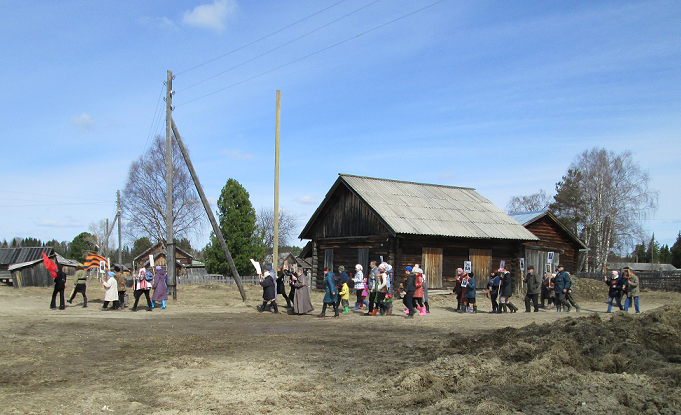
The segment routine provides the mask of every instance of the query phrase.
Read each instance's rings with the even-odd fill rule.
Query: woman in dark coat
[[[292,275],[292,284],[294,288],[292,301],[293,307],[293,314],[305,314],[314,311],[311,301],[307,284],[307,280],[301,268],[296,275]]]
[[[338,292],[337,292],[335,280],[335,274],[331,270],[329,266],[324,269],[325,275],[324,285],[325,289],[325,295],[323,301],[323,306],[322,311],[317,317],[325,317],[325,312],[328,305],[332,305],[334,312],[334,317],[339,317],[339,313],[337,303]]]
[[[499,271],[501,275],[500,302],[500,307],[502,307],[505,313],[507,307],[511,313],[514,313],[519,309],[510,302],[510,298],[512,295],[513,289],[513,285],[512,276],[510,272],[504,268],[500,268]]]
[[[261,277],[260,284],[263,288],[263,304],[258,307],[258,311],[262,312],[266,310],[268,306],[271,306],[273,312],[278,314],[278,308],[275,299],[275,279],[271,276],[270,271],[266,271]]]
[[[156,301],[161,301],[162,303],[161,310],[166,308],[165,302],[168,298],[167,291],[167,274],[163,270],[161,266],[155,266],[156,272],[153,279],[153,286],[154,292],[152,296],[151,308],[153,308]]]

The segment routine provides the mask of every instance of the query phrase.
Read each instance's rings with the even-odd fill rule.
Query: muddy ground
[[[80,297],[64,311],[48,309],[52,289],[0,287],[0,412],[7,414],[327,414],[439,414],[443,413],[494,414],[676,414],[681,412],[681,293],[644,292],[640,297],[644,314],[605,313],[607,295],[604,284],[583,280],[578,297],[584,310],[579,314],[548,311],[509,314],[492,316],[487,298],[479,298],[480,314],[456,314],[454,296],[430,294],[431,314],[406,321],[400,311],[388,317],[367,317],[356,311],[333,319],[256,312],[262,290],[254,286],[247,287],[248,302],[242,302],[237,288],[220,285],[181,286],[176,301],[169,301],[167,310],[141,311],[100,311],[103,289],[89,287],[90,307],[81,308]],[[323,295],[314,291],[311,296],[318,313]]]

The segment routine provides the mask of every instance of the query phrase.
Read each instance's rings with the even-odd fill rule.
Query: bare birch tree
[[[130,168],[127,182],[121,196],[125,233],[130,240],[135,240],[142,237],[147,237],[154,242],[166,241],[166,203],[165,152],[165,138],[157,135],[148,150],[137,160],[132,163]],[[181,238],[200,231],[205,215],[202,205],[197,194],[192,180],[182,156],[177,142],[173,138],[173,229],[175,238]]]
[[[583,241],[589,248],[585,263],[588,271],[598,271],[605,270],[610,251],[614,249],[624,252],[645,234],[641,222],[657,208],[657,193],[649,188],[650,177],[634,161],[630,152],[619,154],[603,149],[594,148],[579,155],[571,165],[568,172],[556,186],[555,203],[550,206],[558,216],[581,237]]]
[[[510,214],[523,212],[540,211],[548,208],[553,201],[553,197],[547,195],[544,190],[540,190],[539,192],[525,196],[515,196],[511,198],[506,207],[506,211]]]
[[[260,230],[264,231],[264,236],[263,240],[268,254],[272,253],[273,249],[274,235],[274,209],[262,207],[257,213],[257,225]],[[293,236],[297,227],[297,218],[294,214],[280,208],[279,213],[278,242],[279,247],[287,245]]]

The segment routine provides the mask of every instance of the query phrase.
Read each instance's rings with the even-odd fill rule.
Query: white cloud
[[[244,153],[239,150],[229,151],[231,150],[223,150],[225,151],[221,152],[229,158],[243,160],[251,160],[255,157],[253,155],[248,153]]]
[[[235,11],[237,6],[236,1],[232,0],[216,0],[211,4],[206,4],[197,6],[191,11],[185,11],[182,20],[183,24],[190,26],[209,29],[217,31],[222,31],[225,27],[225,21],[227,17]]]
[[[70,123],[76,127],[76,128],[82,132],[88,132],[93,130],[95,123],[94,119],[88,114],[82,113],[80,116],[72,117]]]
[[[309,204],[307,205],[315,204],[317,203],[315,197],[308,195],[295,199],[294,200],[294,201],[302,204]]]

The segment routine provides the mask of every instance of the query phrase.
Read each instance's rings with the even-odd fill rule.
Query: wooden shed
[[[420,264],[426,274],[429,288],[447,288],[455,286],[456,268],[464,267],[464,261],[471,261],[473,273],[486,282],[490,272],[503,261],[513,270],[517,269],[524,242],[538,241],[538,238],[488,200],[470,188],[408,182],[341,174],[301,233],[299,238],[311,240],[312,278],[321,289],[324,269],[327,265],[335,270],[341,264],[349,271],[354,271],[355,264],[359,263],[367,270],[370,261],[385,261],[393,265],[396,271],[394,283],[399,284],[405,276],[402,270],[408,265]]]
[[[22,247],[20,248],[0,248],[0,278],[13,285],[14,288],[20,288],[26,286],[34,286],[43,287],[52,286],[54,282],[48,270],[44,267],[42,254],[43,252],[53,261],[68,265],[70,262],[57,255],[54,251],[52,247]],[[69,275],[69,267],[63,270]],[[61,261],[56,258],[61,258]]]
[[[549,265],[551,272],[555,272],[555,267],[559,264],[564,265],[567,271],[573,273],[579,270],[579,252],[588,247],[552,213],[548,210],[537,211],[517,213],[509,215],[540,239],[536,241],[528,242],[523,244],[525,262],[526,266],[533,265],[536,272],[544,272]],[[553,258],[550,263],[549,257],[552,252]]]

